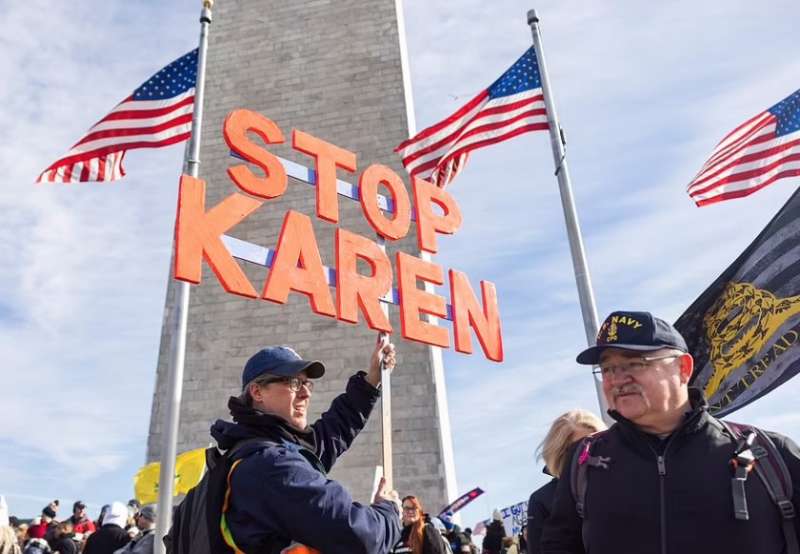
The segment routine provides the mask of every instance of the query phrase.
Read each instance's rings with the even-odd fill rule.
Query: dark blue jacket
[[[372,409],[380,395],[379,390],[367,383],[363,372],[350,378],[345,393],[336,398],[327,412],[303,434],[307,441],[293,441],[284,436],[272,446],[247,446],[240,452],[242,460],[234,471],[231,483],[231,501],[227,519],[237,546],[247,552],[263,551],[265,544],[286,544],[290,541],[299,542],[327,554],[387,554],[399,540],[401,530],[398,510],[392,502],[384,501],[368,506],[356,503],[343,485],[326,477],[338,457],[346,451],[363,428]],[[218,420],[212,427],[212,434],[222,449],[227,449],[244,439],[264,436],[250,426]]]
[[[551,513],[558,479],[554,478],[547,483],[532,493],[528,501],[527,524],[528,535],[527,544],[527,554],[539,554],[541,551],[541,540],[545,522]],[[545,473],[549,473],[545,467]]]

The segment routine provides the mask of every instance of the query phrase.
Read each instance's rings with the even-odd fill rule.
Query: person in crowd
[[[798,528],[791,519],[784,520],[762,479],[746,474],[755,456],[750,445],[709,413],[701,391],[688,386],[694,367],[684,339],[672,325],[645,312],[612,312],[600,328],[595,345],[577,355],[578,364],[596,365],[614,424],[608,431],[584,439],[565,456],[562,475],[575,458],[585,491],[576,498],[572,493],[572,478],[562,478],[557,485],[553,509],[545,524],[541,545],[545,554],[583,553],[606,554],[623,552],[658,553],[757,552],[761,554],[779,554],[796,548]],[[759,460],[773,468],[783,460],[795,486],[789,495],[795,506],[800,505],[800,448],[791,440],[776,433],[765,432],[772,445],[757,452],[776,459]],[[734,508],[746,500],[748,520],[736,519]],[[736,466],[743,463],[743,480],[731,478],[740,473]],[[788,513],[788,499],[782,505]]]
[[[57,515],[60,505],[60,501],[57,499],[55,499],[49,503],[49,507],[52,509],[55,514],[54,519],[58,517]]]
[[[541,553],[540,544],[544,523],[550,514],[557,483],[564,460],[569,449],[574,443],[591,434],[607,428],[601,419],[589,411],[580,409],[575,409],[561,415],[553,421],[548,432],[537,450],[537,458],[544,461],[544,472],[553,477],[549,482],[532,493],[528,501],[527,522],[528,538],[526,542],[528,554],[537,554]]]
[[[10,525],[9,509],[4,496],[0,495],[0,554],[20,554],[21,550],[17,538],[14,528]]]
[[[9,525],[0,525],[0,554],[21,554],[21,549],[14,529]]]
[[[449,544],[452,551],[457,554],[468,554],[471,552],[469,539],[462,531],[460,527],[452,521],[452,514],[445,514],[441,519],[447,531],[445,537]]]
[[[77,540],[81,542],[85,541],[88,536],[96,530],[94,522],[87,516],[86,509],[86,505],[83,501],[79,500],[73,504],[73,513],[69,520],[73,526],[73,531]]]
[[[140,530],[136,524],[137,516],[141,508],[141,505],[139,501],[135,499],[130,499],[127,504],[129,514],[128,521],[125,528],[132,540],[138,537]]]
[[[156,510],[154,506],[144,506],[137,511],[136,516],[136,525],[140,532],[137,537],[122,548],[116,551],[115,554],[153,554],[154,550],[155,529],[156,519]]]
[[[503,554],[520,554],[518,542],[516,537],[508,536],[502,539],[503,549]]]
[[[424,513],[424,520],[426,525],[432,525],[435,530],[440,534],[444,548],[446,554],[453,554],[451,546],[449,542],[448,533],[448,529],[443,519],[437,516],[430,516],[430,514]]]
[[[103,526],[98,530],[90,535],[86,541],[82,554],[112,554],[117,550],[123,547],[131,540],[124,528],[127,521],[128,513],[128,507],[120,502],[113,502],[109,510],[103,520]]]
[[[38,521],[34,520],[28,528],[28,534],[29,538],[45,539],[48,534],[48,531],[52,531],[58,523],[55,521],[56,513],[51,506],[46,506],[42,511],[41,515]]]
[[[24,546],[28,539],[28,524],[24,523],[19,523],[17,519],[16,523],[12,521],[11,525],[15,532],[17,539],[18,544],[22,547]]]
[[[98,518],[95,523],[96,530],[102,527],[104,519],[111,507],[111,504],[104,504],[101,508]]]
[[[78,554],[80,551],[79,545],[74,532],[74,526],[70,518],[58,524],[57,524],[51,538],[47,541],[52,551],[59,554]]]
[[[141,503],[137,499],[133,498],[128,501],[127,504],[132,515],[135,517],[141,509],[142,507]]]
[[[443,523],[437,518],[430,518],[431,523],[427,523],[423,508],[419,500],[413,496],[407,496],[402,499],[402,523],[403,527],[399,542],[395,546],[392,552],[396,554],[408,553],[413,554],[445,554],[449,551],[446,547],[446,539],[442,536],[442,532],[435,527],[434,520],[441,525],[443,532],[445,529]]]
[[[465,528],[463,533],[466,538],[468,542],[469,550],[470,554],[478,554],[478,550],[477,545],[475,545],[472,539],[473,531],[471,527]]]
[[[487,526],[485,535],[482,544],[482,554],[502,554],[503,544],[503,540],[506,536],[506,533],[501,512],[495,508],[492,515],[492,522]]]
[[[30,538],[24,543],[22,553],[25,554],[50,554],[52,551],[48,543],[42,538]]]
[[[528,551],[528,527],[527,523],[523,525],[517,538],[519,546],[519,550],[521,554],[526,554]]]
[[[370,506],[355,502],[341,483],[325,477],[336,461],[350,446],[365,424],[380,395],[381,360],[389,370],[395,366],[395,347],[379,341],[371,355],[368,369],[351,377],[343,394],[339,395],[317,422],[309,426],[307,420],[315,380],[323,376],[325,368],[321,362],[303,360],[292,348],[281,346],[264,348],[248,359],[242,374],[242,394],[229,399],[228,406],[234,422],[219,420],[212,425],[211,434],[221,449],[227,450],[248,439],[263,439],[260,443],[247,442],[235,455],[238,462],[230,477],[230,503],[222,519],[235,546],[244,551],[286,546],[296,543],[330,554],[388,553],[400,537],[400,502],[396,491],[387,491],[383,480]]]

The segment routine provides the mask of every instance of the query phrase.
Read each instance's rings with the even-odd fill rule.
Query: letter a
[[[281,304],[287,303],[289,291],[296,291],[308,296],[313,311],[318,314],[335,317],[336,312],[326,279],[325,274],[310,217],[290,209],[286,214],[279,238],[273,264],[263,290],[262,298]]]

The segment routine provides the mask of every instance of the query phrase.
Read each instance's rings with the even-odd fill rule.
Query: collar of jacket
[[[682,435],[695,433],[707,425],[713,417],[707,412],[708,404],[701,390],[694,387],[688,388],[691,410],[686,413],[683,420],[671,435]],[[615,410],[609,410],[608,414],[618,422],[615,426],[626,441],[635,444],[642,444],[648,434],[643,431],[634,423]],[[645,452],[650,456],[651,450],[645,446]]]
[[[307,427],[302,431],[295,429],[279,416],[265,413],[248,406],[238,397],[233,396],[229,398],[228,406],[235,423],[245,428],[251,436],[272,439],[278,442],[289,442],[300,446],[312,452],[316,452],[316,440],[312,427]]]

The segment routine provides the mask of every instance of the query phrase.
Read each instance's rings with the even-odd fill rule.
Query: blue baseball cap
[[[672,325],[661,319],[655,317],[648,312],[616,311],[608,316],[598,331],[596,345],[586,349],[579,354],[576,359],[578,364],[597,365],[604,350],[608,348],[646,352],[667,348],[675,349],[687,353],[688,349],[685,340],[681,335]]]
[[[302,371],[306,371],[308,378],[312,379],[321,378],[325,371],[324,365],[319,361],[311,361],[303,360],[298,353],[288,346],[275,346],[263,348],[250,358],[245,365],[242,376],[242,390],[252,381],[265,374],[281,377],[293,377]]]

